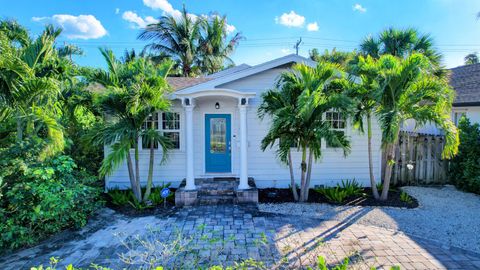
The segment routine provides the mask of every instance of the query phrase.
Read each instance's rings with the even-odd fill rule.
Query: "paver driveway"
[[[324,256],[330,264],[336,264],[349,257],[354,269],[368,269],[372,266],[387,270],[391,265],[400,265],[402,269],[480,269],[480,255],[456,249],[447,249],[432,241],[410,237],[400,232],[391,231],[376,227],[356,224],[347,220],[341,222],[258,212],[254,206],[202,206],[182,209],[167,217],[150,216],[146,217],[126,217],[105,208],[81,231],[61,234],[38,246],[5,256],[0,259],[0,269],[29,269],[31,266],[48,263],[50,257],[55,256],[61,259],[60,265],[72,263],[78,266],[86,267],[93,263],[118,269],[126,268],[135,269],[140,265],[130,266],[121,260],[119,254],[124,254],[123,259],[138,259],[149,251],[155,253],[146,256],[159,255],[159,250],[168,248],[164,244],[181,238],[184,244],[194,256],[177,253],[178,259],[163,253],[170,263],[181,263],[182,268],[195,263],[218,263],[224,265],[243,259],[251,258],[264,260],[269,268],[289,269],[313,264],[319,255]],[[140,240],[149,240],[147,244],[134,241],[136,235]],[[122,245],[122,241],[129,243],[129,249]],[[154,242],[160,240],[164,242]]]

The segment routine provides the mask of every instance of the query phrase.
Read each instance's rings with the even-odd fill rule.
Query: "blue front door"
[[[206,148],[205,147],[206,173],[224,173],[231,172],[231,116],[228,114],[205,114],[205,142]]]

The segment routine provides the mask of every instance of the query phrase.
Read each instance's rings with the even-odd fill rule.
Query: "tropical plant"
[[[58,122],[58,117],[61,113],[59,98],[61,91],[62,71],[59,67],[57,53],[54,47],[55,40],[61,32],[48,25],[41,35],[32,40],[25,35],[26,31],[14,22],[2,21],[0,27],[0,116],[3,120],[10,119],[16,122],[16,138],[18,144],[27,136],[38,136],[46,139],[49,143],[45,145],[44,151],[40,154],[40,158],[45,158],[61,151],[64,146],[64,138],[62,129]],[[17,32],[13,34],[7,30],[13,29]]]
[[[465,61],[465,65],[470,65],[479,63],[479,60],[477,52],[473,52],[475,53],[471,53],[465,56],[464,61]]]
[[[180,16],[165,15],[159,18],[158,22],[149,25],[139,34],[138,39],[151,41],[153,42],[145,46],[144,52],[154,59],[157,54],[162,58],[167,57],[173,59],[180,70],[180,75],[187,77],[193,76],[203,73],[213,73],[221,70],[226,66],[234,64],[230,57],[234,51],[239,42],[243,37],[237,32],[232,38],[228,39],[228,27],[226,17],[215,14],[208,16],[198,17],[192,14],[189,14],[184,6]]]
[[[400,199],[401,201],[406,203],[409,204],[413,203],[413,199],[405,192],[403,190],[400,194]]]
[[[0,202],[0,250],[14,249],[20,247],[33,244],[44,238],[65,228],[74,227],[78,228],[85,225],[89,216],[102,204],[98,201],[100,189],[95,186],[96,178],[79,169],[73,160],[67,156],[58,156],[38,162],[38,155],[44,148],[45,141],[38,139],[28,139],[7,148],[0,148],[0,168],[0,177],[3,181],[2,192],[3,196]]]
[[[106,175],[110,173],[120,164],[126,160],[128,168],[130,182],[134,195],[138,202],[147,200],[150,194],[153,181],[154,150],[158,145],[162,150],[162,162],[166,160],[168,150],[170,143],[169,139],[156,131],[154,125],[145,125],[147,119],[159,111],[168,111],[170,103],[166,96],[170,92],[166,78],[172,65],[169,60],[157,66],[146,58],[135,58],[128,62],[123,63],[116,58],[111,50],[102,49],[101,52],[108,66],[108,72],[100,69],[89,75],[90,81],[102,84],[106,89],[106,93],[98,99],[98,104],[104,113],[109,116],[111,120],[91,132],[88,140],[92,143],[110,145],[110,151],[102,163],[100,170],[100,175]],[[139,145],[140,137],[150,150],[149,167],[145,194],[142,195],[139,162]],[[134,148],[134,164],[132,163],[130,150]]]
[[[350,180],[346,179],[347,180],[342,180],[340,186],[343,189],[347,191],[348,196],[353,196],[360,195],[362,192],[362,186],[354,179]]]
[[[347,69],[352,61],[356,58],[357,52],[355,51],[351,52],[337,51],[335,47],[330,51],[326,49],[323,54],[319,53],[318,49],[315,48],[310,51],[309,52],[309,58],[317,62],[321,62],[323,61],[332,63],[337,64],[341,66],[345,69]]]
[[[448,174],[451,182],[458,188],[469,192],[473,192],[480,195],[480,126],[478,123],[472,124],[467,117],[462,117],[458,124],[460,140],[458,155],[450,161]]]
[[[392,170],[395,158],[395,146],[398,142],[401,125],[408,119],[414,119],[419,126],[432,122],[444,130],[446,143],[442,154],[442,158],[451,158],[457,153],[459,141],[456,127],[450,119],[450,115],[454,94],[452,89],[445,80],[433,75],[436,67],[427,57],[421,54],[415,53],[404,59],[385,54],[377,61],[370,57],[365,58],[361,57],[360,62],[365,61],[367,65],[376,65],[378,72],[377,79],[380,91],[378,98],[379,105],[375,113],[378,117],[379,124],[382,131],[382,147],[386,154],[387,164],[383,181],[383,189],[379,200],[387,200]]]
[[[379,33],[377,37],[369,36],[364,39],[360,45],[360,52],[365,56],[369,55],[370,56],[377,59],[384,55],[388,54],[402,58],[405,58],[414,53],[420,53],[426,56],[435,66],[439,66],[441,61],[441,54],[433,48],[433,39],[428,35],[419,33],[415,28],[397,29],[391,27]]]
[[[278,147],[277,154],[280,160],[289,166],[291,179],[291,187],[296,187],[293,170],[293,163],[291,155],[292,147],[296,147],[301,153],[302,158],[300,164],[301,171],[300,190],[300,195],[296,195],[296,188],[292,189],[295,200],[307,201],[313,163],[321,157],[321,141],[324,140],[329,146],[341,148],[345,155],[349,152],[350,146],[349,142],[343,133],[336,132],[331,129],[331,125],[323,116],[327,111],[336,110],[340,112],[350,107],[352,101],[342,93],[348,82],[344,77],[339,66],[321,61],[316,67],[310,67],[304,64],[294,65],[290,71],[282,73],[276,84],[276,88],[265,92],[262,96],[263,101],[258,110],[259,116],[262,120],[265,116],[271,117],[271,123],[267,134],[262,140],[261,147],[263,151],[274,146]]]
[[[338,186],[325,188],[317,189],[315,191],[321,194],[330,201],[332,202],[339,203],[343,203],[349,196],[348,192],[344,189],[337,185]]]
[[[202,33],[199,38],[199,49],[200,57],[198,65],[202,73],[211,74],[222,70],[225,66],[234,65],[233,61],[230,57],[235,50],[243,36],[239,33],[236,33],[231,39],[227,40],[228,32],[228,26],[226,16],[220,16],[216,14],[213,14],[201,22],[201,31]]]

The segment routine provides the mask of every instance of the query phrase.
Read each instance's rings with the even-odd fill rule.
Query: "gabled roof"
[[[196,77],[198,78],[192,77],[167,77],[167,81],[174,91],[176,91],[189,87],[211,80],[213,80],[211,78],[203,77]]]
[[[208,89],[213,89],[223,84],[230,82],[253,75],[267,70],[278,67],[293,63],[304,63],[312,67],[316,66],[316,62],[310,59],[295,54],[291,54],[286,56],[269,61],[258,65],[246,68],[233,72],[227,74],[202,83],[196,84],[182,89],[177,92],[183,94],[194,93],[192,92]]]
[[[480,64],[472,64],[458,67],[451,69],[450,85],[455,89],[456,95],[455,100],[453,104],[455,106],[480,106]]]
[[[236,66],[211,74],[204,77],[214,79],[221,77],[246,69],[251,67],[251,66],[246,64],[242,64],[237,66]]]

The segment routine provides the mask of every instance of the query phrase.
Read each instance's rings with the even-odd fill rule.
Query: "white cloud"
[[[303,26],[305,22],[305,17],[300,15],[296,13],[293,10],[289,12],[291,13],[284,13],[279,17],[275,17],[275,22],[278,24],[284,25],[288,27],[303,27]]]
[[[159,10],[157,9],[159,9],[165,12],[166,14],[171,15],[176,18],[181,16],[181,12],[178,10],[173,8],[173,6],[166,0],[143,0],[144,5],[153,9]]]
[[[170,4],[168,0],[143,0],[144,5],[152,9],[157,10],[161,10],[163,11],[165,15],[170,15],[174,17],[175,18],[179,18],[181,15],[181,11],[177,9],[174,8],[171,3]],[[226,30],[227,34],[233,33],[236,29],[236,27],[232,25],[228,24],[227,23]],[[198,16],[197,15],[192,13],[188,13],[188,16],[193,20],[197,20]],[[217,16],[215,15],[211,15],[201,14],[200,16],[206,19],[210,16]],[[134,19],[138,20],[138,17]],[[144,18],[147,19],[148,17]],[[139,25],[138,22],[137,25]]]
[[[357,3],[353,6],[353,10],[356,11],[363,13],[364,13],[368,10],[360,4],[358,3]]]
[[[119,14],[120,13],[120,9],[118,8],[115,9],[115,14]]]
[[[139,15],[132,11],[126,11],[122,14],[122,18],[127,21],[131,23],[134,28],[144,28],[148,25],[159,21],[157,20],[151,16],[148,16],[144,18],[140,17]]]
[[[318,31],[319,29],[318,23],[316,22],[311,23],[307,24],[307,30],[310,31]]]
[[[291,49],[287,48],[282,48],[281,51],[283,54],[290,54],[291,53]]]
[[[99,20],[92,15],[82,15],[76,16],[65,14],[57,14],[50,17],[33,17],[32,20],[38,22],[50,23],[54,25],[63,29],[62,34],[71,39],[96,39],[104,36],[108,33]]]

